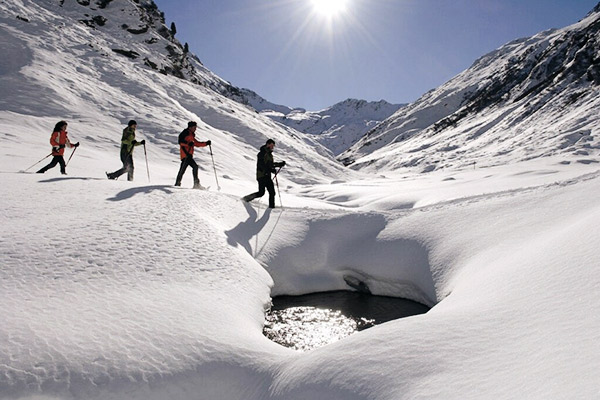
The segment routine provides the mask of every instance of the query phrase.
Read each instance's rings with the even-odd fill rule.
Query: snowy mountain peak
[[[529,38],[513,41],[480,58],[468,69],[440,87],[427,93],[414,103],[405,107],[366,135],[350,149],[338,157],[346,164],[352,164],[354,168],[396,169],[401,167],[418,168],[428,171],[443,168],[471,165],[476,161],[492,165],[558,154],[578,157],[596,154],[600,146],[600,139],[594,134],[598,125],[597,109],[599,104],[600,80],[600,17],[597,8],[583,20],[565,29],[546,31]]]
[[[384,100],[373,102],[356,99],[347,99],[322,110],[318,111],[309,111],[299,108],[294,109],[269,103],[265,101],[258,101],[256,99],[249,103],[263,114],[278,122],[302,132],[314,136],[317,141],[327,148],[336,156],[346,150],[368,131],[397,111],[403,105],[391,104]]]
[[[586,17],[589,17],[591,14],[596,13],[600,13],[600,1],[594,8]]]

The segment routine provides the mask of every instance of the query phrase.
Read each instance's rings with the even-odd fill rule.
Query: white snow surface
[[[574,162],[560,155],[491,167],[449,168],[425,174],[407,169],[369,175],[340,168],[317,143],[295,131],[281,126],[206,87],[161,74],[115,54],[102,55],[87,45],[89,41],[117,40],[106,30],[93,30],[69,18],[90,9],[66,0],[62,10],[55,1],[0,0],[0,42],[4,55],[0,62],[0,188],[2,201],[0,247],[0,399],[54,400],[89,399],[244,399],[390,400],[395,399],[590,399],[599,397],[600,275],[598,249],[600,245],[599,164]],[[347,288],[343,276],[352,275],[366,282],[374,293],[406,297],[434,306],[427,314],[389,322],[353,335],[334,344],[302,354],[283,348],[262,336],[262,324],[271,296]],[[276,139],[275,156],[291,163],[278,178],[284,208],[265,209],[266,197],[247,205],[238,198],[256,189],[254,170],[256,150],[268,136]],[[184,177],[184,188],[172,187],[179,164],[176,136],[190,118],[200,121],[198,139],[212,139],[218,186],[207,148],[196,149],[201,181],[209,191],[192,190],[189,170]],[[71,140],[81,142],[63,177],[56,167],[43,175],[21,172],[49,153],[50,130],[59,119],[67,119]],[[147,139],[150,183],[142,147],[135,148],[135,182],[105,180],[104,171],[119,169],[118,146],[123,126],[131,118],[138,120],[138,140]],[[110,20],[134,2],[113,0],[103,12]]]

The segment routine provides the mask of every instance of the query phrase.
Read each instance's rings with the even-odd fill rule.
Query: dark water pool
[[[271,310],[267,312],[265,326],[263,332],[271,340],[284,346],[301,351],[306,351],[335,342],[354,333],[385,322],[405,317],[426,313],[430,307],[409,300],[391,297],[379,296],[364,293],[347,291],[334,291],[295,296],[280,296],[273,298]]]

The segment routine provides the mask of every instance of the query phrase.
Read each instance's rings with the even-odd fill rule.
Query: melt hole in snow
[[[367,292],[337,291],[315,293],[298,296],[278,296],[273,298],[271,308],[267,313],[263,332],[266,337],[280,345],[300,351],[307,351],[333,343],[354,333],[388,321],[425,313],[431,308],[413,301],[400,298],[372,295]]]

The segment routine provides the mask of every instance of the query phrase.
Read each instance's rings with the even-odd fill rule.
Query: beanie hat
[[[197,126],[197,122],[193,121],[189,121],[191,122],[188,122],[188,128],[190,127]]]
[[[267,146],[269,144],[275,144],[275,141],[272,139],[268,139],[266,142]]]
[[[133,125],[137,125],[137,122],[134,120],[130,120],[128,123],[128,127]]]

